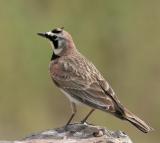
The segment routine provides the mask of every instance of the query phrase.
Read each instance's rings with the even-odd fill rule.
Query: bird
[[[91,109],[90,111],[80,123],[85,123],[90,115],[97,109],[113,115],[118,118],[129,122],[143,132],[146,133],[154,129],[151,127],[133,113],[129,111],[126,107],[122,105],[117,97],[117,95],[112,88],[92,62],[88,60],[85,56],[79,52],[75,45],[71,35],[63,28],[54,28],[52,31],[36,33],[40,36],[48,39],[51,44],[52,50],[52,54],[51,59],[49,65],[49,71],[51,78],[54,83],[61,91],[66,97],[68,97],[71,104],[72,113],[66,125],[66,126],[70,124],[77,111],[76,106],[79,104],[88,105]]]

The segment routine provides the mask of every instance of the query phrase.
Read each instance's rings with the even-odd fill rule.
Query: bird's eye
[[[58,36],[54,35],[52,37],[54,40],[58,38],[56,37]]]

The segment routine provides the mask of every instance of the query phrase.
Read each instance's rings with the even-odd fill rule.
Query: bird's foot
[[[64,130],[67,131],[68,130],[68,126],[71,125],[67,123],[64,127]]]
[[[79,123],[83,124],[87,124],[89,123],[85,121],[87,120],[83,120]]]

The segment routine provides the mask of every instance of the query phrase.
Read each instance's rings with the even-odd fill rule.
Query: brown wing
[[[124,111],[125,110],[124,107],[120,102],[115,94],[115,93],[109,84],[104,80],[98,80],[98,82],[102,90],[103,90],[105,94],[111,98],[114,103],[115,111],[115,116],[119,117],[119,118],[123,119]]]
[[[115,112],[114,103],[110,97],[105,94],[103,90],[99,87],[95,88],[91,87],[93,86],[91,85],[96,83],[92,83],[89,87],[86,87],[86,85],[79,84],[79,82],[70,80],[71,81],[63,81],[57,80],[59,81],[55,81],[60,85],[59,87],[69,94],[71,97],[83,103],[92,107],[93,108],[97,108],[101,110],[113,112]],[[62,86],[63,85],[65,86]]]
[[[83,103],[88,105],[94,108],[97,108],[104,111],[115,112],[116,112],[115,103],[116,99],[113,91],[109,86],[107,82],[102,82],[103,80],[103,78],[95,67],[90,63],[86,63],[82,61],[79,63],[78,64],[73,61],[75,59],[70,60],[69,62],[66,60],[62,62],[61,63],[62,68],[63,72],[62,71],[63,75],[59,76],[55,77],[57,76],[52,77],[52,78],[55,83],[72,97]]]

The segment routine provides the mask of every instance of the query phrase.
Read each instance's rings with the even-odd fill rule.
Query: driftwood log
[[[131,139],[123,132],[121,131],[111,131],[103,127],[96,126],[85,123],[86,124],[77,123],[73,123],[75,124],[71,124],[66,127],[63,127],[49,130],[33,134],[21,140],[17,141],[0,141],[0,143],[132,143]]]

